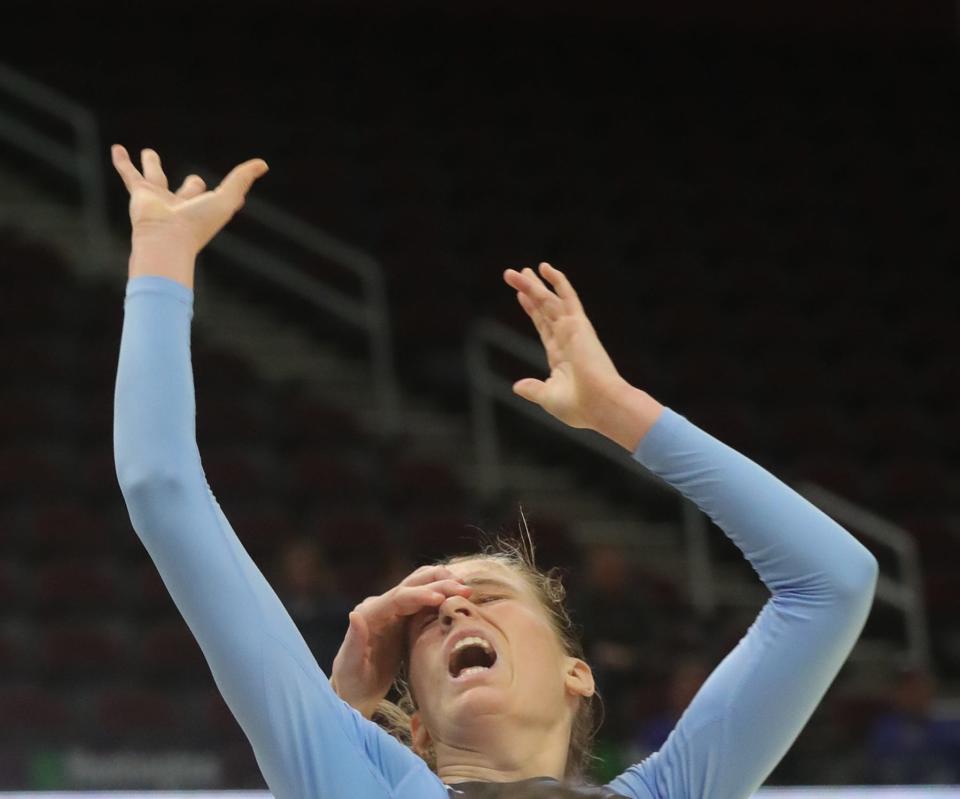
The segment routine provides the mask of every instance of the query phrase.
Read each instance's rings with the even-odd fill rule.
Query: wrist
[[[371,719],[380,703],[381,699],[370,699],[362,700],[350,697],[342,692],[335,676],[331,676],[329,680],[331,687],[340,699],[341,699],[356,710],[367,719]]]
[[[150,232],[142,233],[134,232],[131,243],[131,250],[128,266],[128,275],[130,279],[141,276],[150,275],[167,277],[193,290],[196,256],[196,249],[192,242],[173,235],[161,235]]]
[[[633,386],[622,380],[611,389],[601,406],[602,410],[593,429],[623,447],[632,454],[636,449],[643,437],[656,422],[663,410],[663,405],[646,392]]]

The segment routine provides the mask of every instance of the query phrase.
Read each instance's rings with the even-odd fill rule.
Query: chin
[[[510,704],[508,695],[500,688],[494,685],[474,685],[459,691],[452,696],[448,697],[447,707],[457,724],[468,724],[479,716],[484,715],[503,715],[508,709]]]

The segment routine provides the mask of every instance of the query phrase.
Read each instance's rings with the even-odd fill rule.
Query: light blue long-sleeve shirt
[[[430,799],[476,795],[477,783],[445,785],[415,753],[338,698],[282,604],[235,535],[205,479],[195,433],[195,403],[190,348],[193,290],[168,278],[143,275],[128,281],[115,396],[114,442],[117,476],[133,525],[204,654],[217,685],[248,738],[269,788],[278,799]],[[625,771],[604,788],[566,790],[548,777],[496,786],[497,797],[623,796],[629,799],[732,799],[751,795],[781,760],[828,689],[860,634],[872,604],[878,571],[877,560],[847,531],[754,462],[715,439],[667,407],[631,456],[684,494],[709,515],[743,553],[772,594],[745,635],[707,679],[660,750]]]

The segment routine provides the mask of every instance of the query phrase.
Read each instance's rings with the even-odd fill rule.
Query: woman
[[[552,374],[547,380],[520,379],[513,389],[567,424],[606,435],[708,513],[737,545],[773,594],[745,636],[706,680],[662,748],[603,787],[584,786],[577,778],[584,754],[584,712],[595,690],[591,670],[568,635],[555,590],[516,558],[473,556],[418,569],[390,591],[359,604],[334,667],[338,697],[278,599],[243,548],[206,483],[195,439],[195,409],[189,347],[195,256],[240,207],[251,185],[268,167],[258,158],[237,166],[213,192],[193,175],[173,194],[154,150],[143,150],[141,174],[121,146],[112,147],[113,162],[129,191],[132,243],[116,389],[114,441],[117,475],[132,522],[208,661],[216,683],[253,747],[267,783],[278,799],[501,797],[612,797],[672,799],[746,797],[760,785],[794,741],[836,675],[860,633],[872,602],[878,571],[877,560],[851,535],[770,474],[619,377],[566,277],[546,263],[539,268],[555,293],[530,269],[503,273],[545,345]],[[405,662],[411,691],[410,748],[368,719]]]

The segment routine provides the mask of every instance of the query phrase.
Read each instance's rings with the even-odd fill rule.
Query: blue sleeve
[[[878,572],[877,559],[841,526],[757,464],[711,436],[671,409],[666,408],[638,445],[632,457],[666,481],[708,514],[739,548],[772,594],[743,638],[708,677],[660,749],[613,780],[608,786],[619,793],[637,799],[738,799],[752,795],[786,753],[827,691],[856,642],[872,605]]]
[[[209,664],[214,680],[250,742],[266,782],[277,799],[379,798],[408,795],[403,786],[417,783],[428,788],[419,795],[443,797],[442,784],[419,757],[344,702],[335,693],[285,609],[239,541],[206,482],[196,442],[194,393],[190,349],[193,290],[160,276],[141,276],[128,281],[115,395],[114,450],[118,480],[133,525]]]

